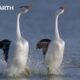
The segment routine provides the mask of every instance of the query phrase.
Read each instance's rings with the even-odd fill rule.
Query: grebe
[[[28,65],[27,64],[29,49],[29,42],[21,36],[20,27],[20,19],[21,15],[25,14],[26,13],[31,9],[31,5],[27,5],[29,6],[21,6],[20,8],[24,9],[22,10],[24,11],[19,12],[17,16],[17,25],[16,36],[16,40],[11,43],[9,53],[8,66],[8,67],[7,71],[9,76],[17,76],[21,74],[24,74],[29,75],[30,72],[28,68],[27,67]]]
[[[60,66],[62,62],[63,58],[65,45],[65,41],[62,39],[61,39],[58,28],[58,19],[61,14],[63,14],[64,10],[64,8],[62,5],[57,12],[56,16],[55,25],[54,38],[55,39],[51,41],[49,45],[48,49],[46,53],[45,60],[45,64],[48,70],[48,73],[51,74],[55,74],[56,70],[59,69]]]

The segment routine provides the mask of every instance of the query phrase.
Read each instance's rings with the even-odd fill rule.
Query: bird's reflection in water
[[[49,75],[43,80],[64,80],[63,77],[64,79],[63,75]]]
[[[1,75],[0,80],[28,80],[28,77],[21,77],[23,76],[19,77],[10,77],[6,76],[2,76]]]
[[[64,74],[62,69],[61,71],[58,72],[60,73],[54,74],[38,74],[34,75],[34,74],[28,77],[27,76],[15,77],[6,77],[6,75],[4,79],[4,75],[2,78],[0,78],[2,80],[64,80],[65,75]]]

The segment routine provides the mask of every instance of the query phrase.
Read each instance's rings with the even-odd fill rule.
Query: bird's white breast
[[[11,46],[10,46],[10,51],[9,52],[8,68],[9,68],[10,73],[13,73],[14,72],[14,74],[18,72],[22,72],[26,68],[27,60],[28,58],[29,45],[27,41],[23,42],[22,41],[17,41],[11,44]],[[18,71],[16,72],[16,71]]]
[[[51,42],[48,49],[46,54],[45,61],[46,66],[50,68],[52,70],[53,69],[57,69],[60,65],[62,63],[64,50],[64,46],[65,44],[63,40],[55,40]]]

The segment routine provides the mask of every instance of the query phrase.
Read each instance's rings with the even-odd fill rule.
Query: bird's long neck
[[[60,38],[58,27],[58,21],[59,15],[60,14],[56,15],[55,24],[55,36],[56,38]]]
[[[18,39],[21,38],[20,26],[20,20],[21,14],[20,12],[17,16],[17,28],[16,33],[17,31],[17,37]]]

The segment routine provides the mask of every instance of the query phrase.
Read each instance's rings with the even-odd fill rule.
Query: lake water
[[[65,11],[63,15],[60,16],[59,21],[59,30],[61,37],[65,40],[66,44],[65,49],[63,62],[61,66],[62,66],[61,73],[60,71],[58,75],[49,75],[43,74],[45,75],[39,74],[33,75],[29,77],[10,78],[6,77],[8,76],[0,75],[0,80],[80,80],[80,1],[78,0],[0,0],[0,5],[4,5],[2,4],[9,5],[13,5],[14,7],[14,11],[0,11],[0,40],[8,38],[6,39],[8,39],[12,41],[15,39],[16,25],[16,18],[17,14],[19,11],[19,7],[26,4],[32,4],[32,9],[29,13],[22,16],[21,19],[21,31],[24,38],[28,40],[30,44],[30,48],[29,55],[30,61],[32,61],[34,62],[32,67],[34,67],[36,71],[38,68],[39,67],[35,68],[35,64],[39,63],[42,59],[42,51],[36,49],[36,44],[39,40],[44,38],[48,38],[52,40],[53,40],[55,16],[56,11],[61,5],[65,7]],[[1,60],[0,61],[0,71],[3,68],[6,63]]]

